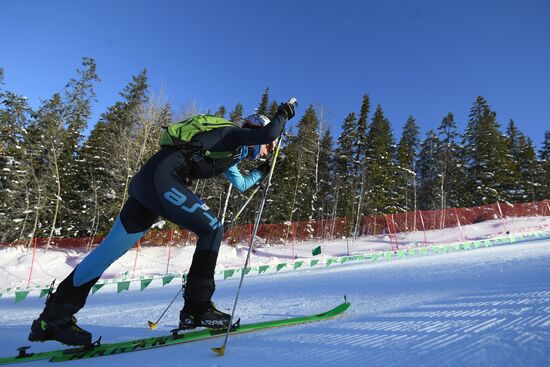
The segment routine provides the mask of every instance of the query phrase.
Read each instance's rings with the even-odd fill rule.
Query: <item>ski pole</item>
[[[157,320],[156,322],[148,321],[148,325],[151,330],[155,330],[156,329],[158,324],[162,318],[171,306],[173,303],[183,290],[184,288],[184,284],[182,284],[182,286],[172,300],[165,309]]]
[[[259,191],[260,185],[258,185],[248,197],[246,201],[235,215],[229,224],[225,225],[224,228],[224,232],[225,232],[232,227],[233,227],[235,222],[236,222],[240,215],[251,201],[255,194]]]
[[[256,237],[267,196],[277,159],[282,143],[282,139],[279,139],[274,155],[272,164],[269,172],[267,184],[264,193],[254,226],[252,237],[249,244],[246,260],[241,271],[241,276],[236,295],[229,322],[229,326],[226,333],[223,345],[216,348],[211,348],[212,351],[221,356],[224,355],[229,336],[234,315],[240,292],[243,282],[246,270],[246,268],[250,258],[252,246]],[[288,103],[297,106],[297,101],[295,98],[291,98]],[[284,125],[283,130],[284,132]]]

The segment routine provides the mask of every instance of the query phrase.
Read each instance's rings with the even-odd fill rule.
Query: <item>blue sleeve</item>
[[[245,177],[241,173],[238,169],[237,165],[234,165],[224,172],[225,177],[229,180],[238,191],[243,192],[247,190],[261,180],[262,174],[258,170],[254,170],[250,172],[250,174]]]

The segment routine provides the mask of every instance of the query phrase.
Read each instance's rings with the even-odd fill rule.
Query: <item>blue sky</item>
[[[447,112],[453,112],[462,131],[466,126],[469,110],[478,94],[484,96],[496,112],[499,122],[505,126],[511,118],[539,147],[545,130],[550,130],[550,119],[547,114],[550,92],[550,2],[542,0],[512,1],[508,0],[416,1],[377,0],[367,1],[289,1],[158,0],[80,1],[0,1],[0,24],[3,30],[0,45],[0,64],[5,70],[5,88],[28,97],[33,106],[61,89],[79,67],[82,56],[94,56],[101,80],[95,87],[98,101],[94,105],[93,125],[105,108],[119,99],[118,93],[142,68],[147,68],[153,93],[163,89],[176,111],[192,100],[203,109],[215,110],[222,103],[230,111],[239,100],[251,113],[266,86],[270,87],[271,97],[280,101],[292,96],[298,97],[303,111],[310,102],[325,111],[325,118],[336,138],[340,132],[342,121],[349,112],[359,110],[363,93],[369,93],[372,102],[371,115],[377,103],[381,105],[397,136],[409,115],[415,116],[424,137],[428,129],[437,127]]]

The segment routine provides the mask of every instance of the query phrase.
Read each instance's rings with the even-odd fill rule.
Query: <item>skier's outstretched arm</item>
[[[249,175],[243,176],[236,165],[234,165],[224,172],[224,176],[228,179],[239,192],[243,192],[247,190],[253,186],[261,180],[263,176],[261,172],[257,170],[251,171]]]
[[[224,128],[222,134],[222,142],[227,149],[235,149],[241,146],[250,146],[255,145],[268,144],[276,140],[282,133],[286,121],[294,116],[294,105],[290,103],[282,103],[279,107],[276,114],[269,124],[261,128],[254,129],[240,128]]]

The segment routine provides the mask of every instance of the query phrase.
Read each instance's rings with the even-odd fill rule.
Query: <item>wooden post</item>
[[[171,254],[171,250],[173,239],[173,230],[170,230],[170,234],[168,250],[168,256],[166,270],[166,274],[168,274],[170,259]]]
[[[32,260],[30,269],[29,276],[27,284],[27,287],[29,287],[31,280],[35,258],[37,246],[37,239],[35,236],[34,240],[34,244]]]
[[[253,248],[253,242],[252,244],[253,238],[253,225],[254,224],[250,223],[249,228],[249,243],[252,248]],[[251,265],[251,260],[252,256],[250,253],[249,260],[247,266],[250,267]]]
[[[496,205],[498,209],[500,216],[501,220],[502,218],[502,223],[504,227],[505,231],[506,234],[510,234],[510,232],[506,225],[504,216],[503,215],[499,202],[497,202]]]
[[[140,246],[140,241],[142,240],[138,240],[138,242],[136,248],[136,253],[134,265],[132,273],[132,277],[133,279],[134,275],[136,269],[138,258]]]
[[[455,207],[454,210],[457,221],[461,236],[462,241],[464,242],[465,240],[464,235],[462,230],[460,221],[458,215],[457,210]]]
[[[426,233],[425,226],[422,214],[422,211],[418,211],[418,213],[419,213],[422,226],[424,235],[424,243],[426,247],[427,245],[427,237]]]
[[[295,259],[295,229],[294,222],[292,222],[292,256],[293,262]]]
[[[394,226],[393,217],[392,215],[384,215],[386,222],[390,238],[390,242],[391,250],[396,250],[398,249],[397,238],[395,235],[395,230]],[[395,248],[394,248],[393,244],[395,240]],[[390,220],[389,218],[391,218],[391,222]]]

